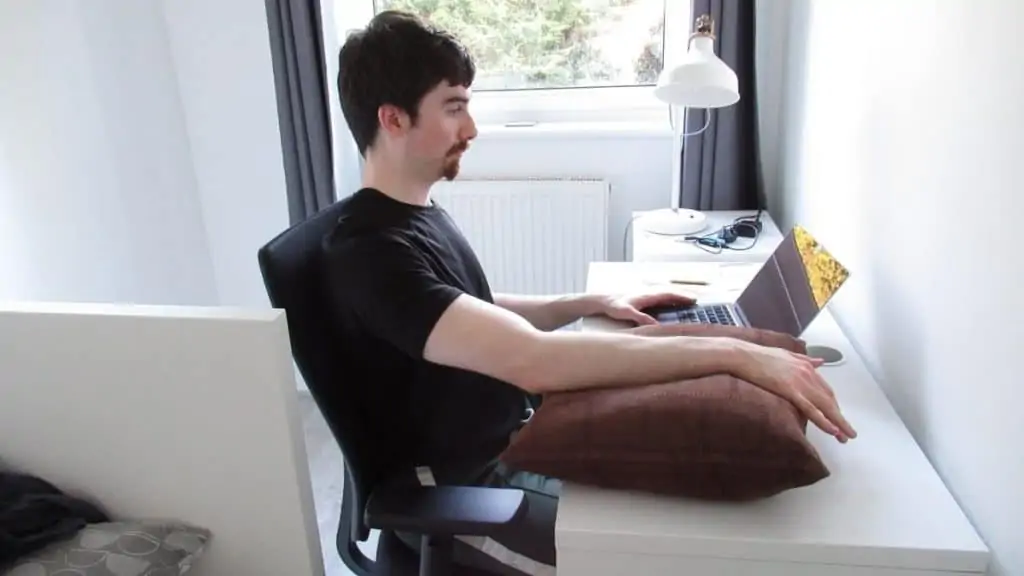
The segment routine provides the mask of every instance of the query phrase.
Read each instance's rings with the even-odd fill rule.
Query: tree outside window
[[[452,32],[467,46],[476,61],[478,73],[473,90],[483,91],[651,85],[656,82],[664,61],[665,0],[374,0],[375,10],[397,9],[415,13],[431,23]]]

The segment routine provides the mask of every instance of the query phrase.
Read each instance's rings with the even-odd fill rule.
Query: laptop
[[[796,226],[786,236],[734,303],[710,303],[678,308],[655,308],[644,310],[663,324],[696,323],[734,325],[771,330],[799,337],[850,276],[848,270],[839,262],[804,228]]]

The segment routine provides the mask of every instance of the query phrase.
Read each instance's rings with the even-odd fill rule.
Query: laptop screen
[[[796,226],[785,238],[739,297],[737,303],[751,326],[799,336],[849,277],[849,271],[825,250],[823,246],[802,227]]]

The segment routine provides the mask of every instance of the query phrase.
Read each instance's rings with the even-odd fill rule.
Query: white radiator
[[[607,259],[608,198],[610,189],[607,182],[598,180],[458,180],[438,182],[432,189],[432,198],[452,216],[474,249],[488,277],[492,291],[525,294],[555,294],[585,291],[588,263]]]

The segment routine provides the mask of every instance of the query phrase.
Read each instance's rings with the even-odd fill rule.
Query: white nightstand
[[[644,231],[641,223],[644,212],[633,212],[631,225],[632,247],[631,261],[720,261],[763,262],[767,260],[784,237],[766,210],[761,213],[762,231],[754,243],[750,238],[740,238],[732,245],[739,249],[753,244],[751,248],[744,250],[725,250],[715,253],[676,237],[668,237],[651,234]],[[731,223],[737,218],[756,215],[756,211],[706,211],[708,226],[696,235],[702,235],[716,232],[722,227]]]

